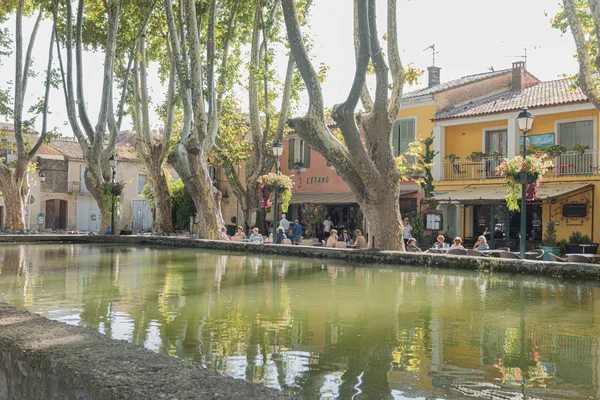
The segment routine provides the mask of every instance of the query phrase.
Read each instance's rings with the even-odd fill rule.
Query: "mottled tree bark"
[[[391,250],[404,250],[403,231],[399,206],[400,181],[401,175],[396,165],[392,144],[392,122],[399,110],[404,76],[397,49],[390,50],[389,62],[393,64],[391,69],[392,81],[391,99],[389,91],[389,73],[378,38],[375,10],[376,0],[354,0],[355,24],[356,71],[349,94],[345,102],[334,106],[332,116],[337,122],[345,143],[340,143],[324,125],[324,107],[320,82],[304,44],[296,11],[294,0],[283,0],[284,16],[292,54],[309,93],[309,109],[305,116],[294,120],[296,132],[312,147],[332,163],[354,193],[368,221],[370,242],[374,247]],[[397,36],[395,22],[395,0],[388,0],[388,13],[394,12],[388,19],[389,46],[397,46]],[[371,61],[374,67],[376,82],[374,100],[365,86],[367,70]],[[355,116],[357,103],[362,97],[367,113]]]
[[[25,230],[25,208],[29,191],[28,175],[31,161],[35,156],[40,146],[47,139],[47,120],[53,52],[53,41],[51,37],[50,42],[45,86],[44,105],[42,113],[42,130],[39,137],[31,149],[28,149],[25,143],[23,121],[23,110],[29,72],[32,61],[32,53],[39,25],[43,14],[40,10],[32,31],[26,53],[23,58],[23,46],[22,23],[24,4],[24,0],[19,0],[17,7],[15,39],[15,79],[14,86],[15,90],[14,103],[14,130],[16,154],[16,159],[10,167],[7,160],[0,164],[0,183],[5,203],[5,228],[13,230]],[[53,33],[56,28],[56,23],[53,23]]]

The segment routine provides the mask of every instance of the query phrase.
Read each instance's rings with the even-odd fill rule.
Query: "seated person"
[[[260,244],[264,243],[264,239],[263,237],[259,232],[258,228],[254,227],[252,232],[254,232],[250,235],[249,242],[253,243]]]
[[[491,238],[491,232],[490,232],[488,227],[485,227],[484,232],[483,231],[482,236],[484,236],[486,240],[490,240]]]
[[[422,250],[417,246],[417,242],[415,238],[410,238],[407,243],[406,250],[406,251],[411,252],[422,252]]]
[[[367,242],[365,238],[362,234],[360,230],[356,229],[355,232],[356,239],[355,240],[354,245],[357,249],[366,248],[367,248]]]
[[[339,237],[339,241],[346,243],[346,245],[352,245],[350,236],[349,238],[348,230],[344,229],[341,236]]]
[[[246,239],[247,238],[245,232],[244,234],[243,229],[240,225],[239,227],[238,225],[237,230],[232,239],[237,241]]]
[[[286,236],[284,227],[280,226],[277,229],[276,244],[281,244],[284,239],[287,239],[287,236]]]
[[[299,245],[301,243],[303,231],[302,230],[302,225],[298,222],[300,221],[296,219],[294,223],[294,225],[292,229],[293,240],[293,244]]]
[[[473,249],[479,251],[485,250],[489,250],[489,246],[487,243],[486,237],[483,234],[481,237],[480,235],[477,241],[474,245]]]
[[[496,224],[495,228],[494,235],[493,234],[494,239],[504,239],[505,237],[505,235],[503,231],[502,230],[502,225],[500,224]]]
[[[446,242],[445,244],[445,239],[443,235],[439,235],[437,238],[437,239],[436,243],[433,244],[432,249],[443,250],[448,250],[449,246]]]
[[[226,228],[224,226],[222,229],[221,227],[220,240],[230,241],[230,239],[226,232]]]
[[[449,247],[454,248],[464,249],[463,245],[462,244],[462,239],[459,237],[455,237],[453,241],[453,244]]]
[[[326,247],[333,248],[335,247],[335,244],[338,239],[337,230],[333,229],[331,229],[330,234],[326,242]]]
[[[120,235],[132,235],[132,231],[129,227],[129,225],[125,225],[121,231],[120,230]]]

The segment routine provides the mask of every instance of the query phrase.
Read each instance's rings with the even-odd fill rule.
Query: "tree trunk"
[[[182,143],[178,143],[168,157],[168,162],[172,165],[183,181],[188,191],[194,202],[197,212],[199,227],[198,238],[218,240],[220,236],[220,230],[224,225],[221,210],[221,192],[215,188],[206,163],[201,159],[202,155],[189,152]]]
[[[101,185],[104,180],[101,167],[99,162],[94,162],[88,158],[84,173],[84,181],[86,187],[98,205],[100,213],[100,221],[101,225],[100,230],[102,233],[111,227],[111,206],[105,207],[103,200],[101,190]],[[115,230],[118,230],[118,226],[117,209],[115,209]]]
[[[26,201],[26,196],[23,196],[20,190],[13,183],[8,185],[3,185],[2,190],[5,202],[5,229],[16,230],[25,230],[25,225],[24,208]]]
[[[162,168],[161,163],[153,163],[152,168],[148,168],[150,186],[154,197],[155,209],[154,231],[168,233],[174,232],[172,218],[172,204],[167,179]]]
[[[373,194],[375,198],[369,199],[363,197],[358,199],[359,204],[368,222],[368,241],[371,246],[381,249],[391,249],[403,251],[405,250],[403,239],[403,226],[399,206],[400,182],[395,184],[383,183],[375,190]]]

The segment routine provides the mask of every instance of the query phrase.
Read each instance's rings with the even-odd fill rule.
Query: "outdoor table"
[[[595,254],[577,253],[570,253],[565,255],[568,257],[569,256],[583,256],[590,259],[591,262],[594,263],[600,262],[600,256],[599,254]]]
[[[585,253],[585,248],[588,247],[593,247],[596,245],[590,244],[579,244],[579,245],[582,249],[582,254]]]

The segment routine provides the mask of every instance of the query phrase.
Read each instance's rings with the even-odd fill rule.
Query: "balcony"
[[[569,151],[552,158],[554,166],[547,174],[551,176],[565,176],[594,175],[598,174],[598,150],[593,149],[583,152],[573,151]],[[496,167],[505,159],[501,157],[496,158],[484,158],[480,161],[465,161],[457,160],[453,162],[447,161],[443,162],[443,180],[472,180],[495,179],[500,178],[495,174]]]

